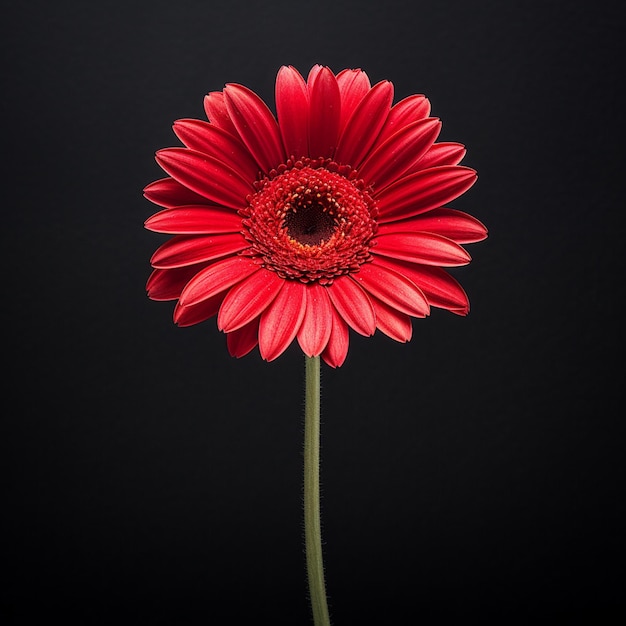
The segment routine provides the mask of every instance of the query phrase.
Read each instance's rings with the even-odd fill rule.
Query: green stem
[[[320,357],[305,357],[305,410],[304,455],[304,508],[305,540],[307,571],[311,606],[315,626],[330,626],[325,587],[321,538],[319,477],[320,461]]]

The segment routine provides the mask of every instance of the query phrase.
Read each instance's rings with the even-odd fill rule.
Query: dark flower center
[[[330,238],[335,230],[336,224],[333,216],[327,212],[327,208],[324,204],[311,201],[311,204],[299,207],[299,209],[295,207],[286,214],[284,221],[289,236],[299,243],[312,246],[319,245],[324,241]]]
[[[371,260],[370,249],[377,228],[375,203],[352,169],[327,160],[302,159],[296,162],[289,161],[257,184],[257,192],[249,198],[249,207],[241,211],[245,228],[243,233],[250,243],[250,247],[245,253],[260,258],[264,266],[284,277],[309,282],[314,280],[326,285],[340,275],[358,270],[361,264]]]

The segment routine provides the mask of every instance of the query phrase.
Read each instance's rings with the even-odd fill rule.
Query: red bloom
[[[466,191],[477,180],[475,170],[458,165],[466,151],[460,143],[436,142],[442,122],[429,116],[430,104],[423,95],[410,96],[392,106],[393,84],[383,80],[371,88],[366,72],[346,69],[334,75],[330,69],[316,65],[305,80],[293,67],[281,67],[276,80],[277,120],[259,96],[245,87],[234,83],[205,97],[205,109],[209,122],[187,119],[176,121],[173,130],[186,147],[160,150],[155,158],[169,176],[145,187],[145,197],[164,208],[146,221],[148,230],[175,235],[155,252],[151,260],[154,269],[146,287],[153,300],[177,300],[173,320],[180,326],[194,325],[217,314],[218,327],[227,334],[229,353],[240,358],[258,345],[263,358],[273,360],[295,339],[307,356],[320,355],[332,367],[340,366],[347,356],[349,327],[361,335],[371,336],[377,328],[396,341],[406,342],[412,337],[411,317],[425,317],[433,305],[465,316],[470,309],[465,291],[443,268],[467,264],[471,259],[461,244],[481,241],[488,233],[476,218],[443,206]]]

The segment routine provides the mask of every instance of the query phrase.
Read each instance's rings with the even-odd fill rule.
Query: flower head
[[[205,96],[204,106],[209,122],[184,118],[174,123],[174,132],[185,146],[160,150],[155,157],[168,176],[145,187],[145,197],[163,208],[145,222],[151,231],[175,235],[158,248],[151,260],[153,270],[146,287],[153,300],[176,300],[174,322],[187,327],[217,315],[217,326],[226,333],[229,353],[240,358],[258,345],[263,359],[274,360],[296,339],[306,356],[321,356],[331,367],[342,365],[348,352],[349,329],[369,337],[377,329],[397,341],[406,342],[412,337],[411,317],[425,317],[433,305],[464,316],[470,310],[467,295],[457,281],[443,268],[467,264],[471,258],[461,245],[485,239],[487,229],[472,216],[445,206],[468,189],[476,180],[475,170],[459,165],[466,151],[459,143],[436,142],[442,123],[430,115],[429,101],[422,95],[412,95],[393,105],[393,84],[383,80],[372,87],[365,71],[346,69],[335,75],[328,67],[314,66],[305,80],[293,67],[281,67],[276,80],[276,118],[258,94],[237,83]]]

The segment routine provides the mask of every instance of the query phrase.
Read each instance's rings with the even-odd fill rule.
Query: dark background
[[[405,346],[379,335],[369,339],[352,335],[348,359],[340,370],[324,368],[322,433],[323,531],[330,608],[335,624],[441,623],[449,619],[487,623],[607,623],[624,614],[625,540],[623,382],[623,249],[624,182],[623,22],[616,2],[355,2],[44,2],[4,3],[0,28],[3,71],[2,114],[4,405],[2,421],[3,610],[8,624],[42,624],[55,617],[66,624],[309,624],[302,539],[301,511],[303,362],[295,346],[269,365],[255,353],[237,361],[229,356],[214,321],[182,330],[171,322],[172,304],[150,302],[144,292],[150,256],[162,239],[141,226],[155,208],[142,198],[143,186],[162,175],[152,156],[157,149],[177,144],[170,125],[178,117],[203,117],[202,97],[229,82],[244,83],[273,104],[273,81],[280,64],[293,64],[305,74],[314,63],[366,69],[373,82],[390,79],[397,98],[424,92],[444,124],[441,139],[464,142],[469,150],[464,163],[479,170],[479,184],[452,205],[478,216],[491,230],[488,241],[468,247],[474,262],[453,272],[469,293],[473,311],[465,319],[440,311],[414,323],[414,339]]]

